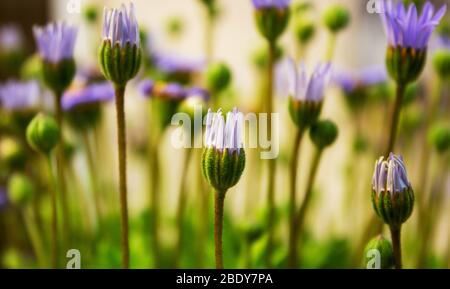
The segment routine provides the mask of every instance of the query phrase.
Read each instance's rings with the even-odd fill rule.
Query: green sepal
[[[288,103],[289,107],[289,111],[291,118],[298,128],[302,129],[306,129],[311,125],[316,122],[320,114],[322,107],[322,101],[318,102],[314,101],[303,101],[297,100],[290,96]]]
[[[418,79],[424,68],[426,61],[427,49],[418,50],[413,48],[395,47],[390,46],[387,50],[386,55],[386,66],[390,76],[399,84],[405,85],[413,82]]]
[[[283,8],[269,7],[265,8],[257,9],[255,13],[256,23],[259,30],[262,35],[270,42],[275,42],[282,34],[286,28],[289,21],[290,16],[290,12],[289,8]]]
[[[374,209],[377,215],[387,224],[392,228],[400,228],[403,223],[411,216],[413,210],[414,204],[414,194],[412,188],[406,187],[402,192],[398,192],[392,193],[387,191],[383,191],[379,193],[372,191],[372,201]]]
[[[72,81],[75,75],[76,70],[76,66],[75,62],[73,58],[69,59],[63,60],[57,63],[46,62],[44,61],[42,65],[43,75],[44,81],[49,88],[59,97],[63,95],[61,94],[68,88]]]

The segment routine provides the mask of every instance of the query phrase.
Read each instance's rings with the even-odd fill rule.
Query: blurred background
[[[391,84],[386,77],[369,91],[365,104],[356,108],[346,100],[347,92],[339,81],[333,81],[327,91],[321,118],[333,119],[339,129],[339,136],[335,144],[325,151],[314,185],[314,195],[306,223],[306,231],[301,249],[303,268],[353,268],[361,265],[368,225],[374,214],[370,198],[373,167],[386,133],[388,107],[393,97]],[[145,45],[144,54],[158,53],[172,56],[183,62],[199,62],[190,85],[205,86],[204,73],[209,63],[226,62],[232,73],[232,82],[220,95],[220,104],[227,110],[235,106],[244,112],[258,112],[265,85],[265,42],[256,29],[253,6],[250,0],[219,0],[213,22],[208,22],[208,13],[200,0],[135,0],[136,13]],[[95,132],[95,169],[100,189],[93,193],[90,184],[91,175],[83,143],[75,131],[69,131],[65,136],[75,146],[71,161],[73,175],[69,178],[70,234],[68,245],[81,251],[81,267],[106,268],[120,266],[120,255],[116,158],[115,112],[113,102],[103,105],[102,120]],[[428,140],[425,120],[428,116],[427,103],[436,85],[436,76],[430,60],[403,111],[397,152],[403,155],[413,188],[420,187],[416,194],[430,195],[436,191],[444,197],[432,219],[433,229],[425,251],[420,244],[421,228],[431,226],[420,224],[417,209],[404,227],[404,251],[405,267],[449,268],[450,244],[450,186],[448,152],[442,154],[435,151]],[[329,33],[322,23],[322,12],[331,5],[342,4],[351,14],[349,26],[338,34],[332,61],[334,75],[351,74],[357,83],[362,70],[372,66],[383,70],[387,42],[379,15],[367,11],[367,0],[325,0],[321,1],[293,1],[289,26],[279,42],[281,53],[277,67],[277,79],[282,79],[285,57],[303,59],[310,68],[323,59],[327,49]],[[65,21],[78,27],[75,55],[78,71],[98,70],[97,50],[100,43],[103,7],[119,7],[122,1],[54,0],[1,0],[0,5],[0,52],[6,55],[1,62],[0,81],[39,78],[31,58],[36,51],[32,25],[43,25],[50,21]],[[183,226],[185,233],[183,248],[178,267],[213,267],[212,214],[212,197],[206,197],[208,222],[201,224],[202,186],[199,158],[193,156],[187,166],[182,163],[187,150],[173,148],[170,137],[174,127],[169,126],[163,132],[159,143],[160,225],[161,267],[172,267],[173,251],[177,237],[176,215],[179,207],[180,182],[185,171],[186,208]],[[135,268],[157,267],[151,245],[151,213],[148,208],[150,179],[147,145],[150,117],[147,99],[140,94],[139,82],[147,77],[155,78],[144,64],[140,74],[128,87],[126,95],[128,146],[128,191],[130,222],[131,266]],[[227,193],[224,245],[225,268],[265,267],[264,257],[267,238],[264,233],[267,175],[265,162],[259,158],[257,149],[247,155],[247,165],[240,182]],[[287,100],[281,84],[276,87],[276,111],[280,113],[280,153],[277,159],[276,198],[277,215],[274,266],[286,267],[288,228],[288,174],[294,127],[287,109]],[[26,219],[17,207],[5,201],[0,207],[0,268],[38,267]],[[45,195],[33,205],[34,226],[46,248],[47,223],[49,207],[48,199]],[[304,194],[306,179],[314,149],[308,137],[301,149],[297,196],[300,203]],[[450,84],[447,78],[438,89],[440,102],[435,121],[449,126]],[[312,39],[300,50],[297,29],[302,18],[315,27]],[[4,155],[1,160],[0,190],[6,191],[11,172]],[[42,110],[52,112],[50,96],[43,88],[40,94]],[[428,58],[441,46],[436,32],[431,40]],[[100,209],[103,219],[97,218],[93,197],[96,192],[101,197]],[[0,141],[22,138],[4,128]],[[27,157],[25,167],[40,167],[39,157]],[[86,241],[86,231],[91,225],[100,235]],[[211,28],[211,50],[205,36]],[[84,200],[84,211],[79,208],[80,194]],[[3,124],[10,113],[2,109]],[[431,1],[437,7],[449,1]],[[421,180],[427,170],[427,183]],[[301,8],[305,2],[311,3],[307,8]],[[3,143],[3,155],[8,151]],[[201,251],[202,261],[197,260]]]

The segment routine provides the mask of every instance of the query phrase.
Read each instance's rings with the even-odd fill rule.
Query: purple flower
[[[149,79],[141,81],[139,85],[139,89],[142,96],[147,97],[154,97],[172,100],[180,100],[184,99],[187,95],[188,91],[185,87],[177,83],[155,82]]]
[[[206,63],[203,59],[190,59],[178,56],[158,53],[153,55],[155,64],[156,67],[163,72],[168,73],[181,73],[179,72],[186,73],[197,72],[201,71],[204,67]]]
[[[106,102],[113,100],[115,94],[114,89],[111,83],[104,81],[106,82],[87,84],[83,84],[73,87],[65,92],[62,98],[61,103],[63,110],[69,111],[78,106],[83,105],[89,105],[87,104]]]
[[[188,89],[186,93],[187,97],[196,97],[200,98],[204,101],[206,102],[209,101],[210,97],[210,95],[209,91],[203,88],[199,87],[192,87]]]
[[[4,187],[0,187],[0,211],[5,208],[8,204],[8,198],[6,189]]]
[[[410,4],[406,10],[404,4],[400,1],[395,5],[393,0],[383,0],[382,5],[384,13],[381,13],[382,20],[388,39],[389,45],[393,47],[401,47],[419,49],[423,49],[427,47],[431,34],[439,23],[446,11],[446,5],[442,6],[435,14],[433,5],[428,1],[424,6],[421,14],[419,17],[415,4]]]
[[[142,95],[146,97],[151,96],[154,86],[154,81],[150,79],[145,79],[139,83],[138,88],[141,94]]]
[[[24,43],[23,35],[21,31],[17,26],[13,25],[5,25],[7,26],[0,27],[0,52],[4,51],[8,51],[8,52],[16,50],[21,49]]]
[[[334,81],[344,92],[349,93],[361,87],[365,87],[381,83],[387,81],[387,73],[384,67],[380,66],[373,66],[371,67],[367,67],[359,70],[349,71],[344,71],[340,72],[334,76]]]
[[[44,27],[33,27],[33,31],[39,53],[43,60],[52,63],[57,63],[63,60],[72,59],[73,57],[75,42],[77,34],[77,28],[66,24],[62,22],[51,23]]]
[[[110,40],[113,45],[119,44],[120,47],[124,47],[128,43],[140,47],[140,38],[138,24],[135,15],[135,11],[134,4],[130,3],[129,10],[128,12],[124,4],[122,4],[120,9],[110,9],[104,8],[103,19],[103,27],[102,36],[103,40]]]
[[[310,101],[319,102],[323,100],[324,95],[324,91],[329,82],[331,74],[331,63],[322,64],[318,64],[315,68],[311,76],[308,76],[303,62],[300,63],[298,69],[292,60],[288,60],[287,80],[288,92],[289,96],[298,101]]]
[[[35,81],[24,82],[12,81],[8,81],[8,82],[0,86],[0,106],[6,110],[13,111],[22,111],[26,110],[35,109],[39,106],[40,98],[40,90],[37,82]]]
[[[252,0],[252,2],[254,6],[256,9],[269,8],[274,8],[282,9],[286,8],[290,5],[291,1],[292,0]]]
[[[228,149],[231,153],[235,151],[239,152],[243,145],[242,133],[243,117],[242,113],[237,110],[237,108],[235,108],[227,114],[226,122],[220,108],[215,114],[209,108],[206,118],[205,145],[209,148],[214,148],[219,150]]]
[[[439,37],[438,38],[438,47],[444,49],[450,50],[450,39],[449,37],[441,36]]]
[[[398,193],[411,186],[409,181],[407,175],[406,169],[403,160],[403,158],[392,153],[391,152],[389,156],[386,161],[383,156],[376,161],[374,173],[372,181],[372,185],[373,189],[378,195],[382,192]]]

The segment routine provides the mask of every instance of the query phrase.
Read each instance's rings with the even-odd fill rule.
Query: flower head
[[[396,156],[392,152],[386,160],[382,157],[376,161],[372,182],[372,203],[375,211],[380,218],[386,223],[395,228],[398,228],[408,219],[412,212],[414,203],[414,196],[412,188],[408,178],[405,165],[401,156]]]
[[[23,40],[23,35],[21,31],[17,26],[13,25],[6,25],[2,27],[0,27],[0,52],[7,51],[5,52],[10,52],[22,48],[24,39]]]
[[[0,187],[0,211],[8,205],[8,197],[6,189],[4,187]]]
[[[271,8],[275,8],[282,9],[286,8],[290,5],[291,1],[292,0],[252,0],[253,5],[256,9]]]
[[[242,133],[243,115],[235,108],[227,114],[226,122],[220,108],[215,114],[209,108],[206,118],[206,122],[205,143],[207,148],[214,148],[220,151],[227,149],[231,152],[239,151],[243,146]]]
[[[36,81],[22,82],[14,81],[10,81],[0,86],[0,106],[6,110],[13,111],[24,111],[36,109],[39,105],[40,97],[40,92],[38,84]]]
[[[63,109],[67,111],[71,110],[76,107],[81,106],[106,102],[110,101],[114,99],[114,89],[112,85],[108,82],[100,82],[102,83],[83,84],[79,84],[68,90],[63,95],[61,104]]]
[[[204,67],[206,62],[202,59],[191,59],[175,55],[158,53],[153,55],[153,57],[156,67],[161,71],[165,73],[193,73],[201,71]]]
[[[420,15],[417,10],[415,4],[411,3],[407,9],[401,1],[396,4],[391,0],[383,0],[382,5],[384,13],[381,13],[382,20],[388,39],[389,45],[393,47],[401,47],[417,49],[421,50],[426,48],[431,35],[434,30],[446,12],[446,5],[443,6],[434,14],[434,7],[430,2],[426,2]]]
[[[123,3],[120,9],[110,9],[104,8],[103,19],[103,25],[102,36],[103,40],[110,40],[113,46],[118,43],[120,47],[124,47],[128,43],[129,43],[138,47],[140,46],[140,40],[138,24],[135,15],[135,11],[134,4],[130,2],[129,12]]]
[[[73,58],[74,48],[78,29],[63,22],[58,22],[56,23],[51,23],[43,27],[33,27],[33,32],[40,55],[44,61],[52,63],[58,63],[64,60],[68,60]]]
[[[385,82],[387,79],[387,74],[385,68],[380,66],[372,66],[361,69],[352,71],[342,71],[333,77],[336,84],[346,93],[350,93],[358,89],[374,85]]]
[[[187,95],[187,89],[181,85],[177,83],[155,82],[149,79],[146,79],[141,82],[139,86],[139,90],[144,97],[155,97],[160,99],[175,100],[180,100],[184,99]]]

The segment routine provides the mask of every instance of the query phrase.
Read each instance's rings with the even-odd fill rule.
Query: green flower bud
[[[423,70],[426,61],[427,49],[417,50],[413,48],[393,47],[389,46],[387,50],[386,59],[386,65],[390,76],[398,83],[404,85],[408,84],[414,81],[419,77]]]
[[[31,121],[27,128],[26,134],[27,140],[30,146],[35,150],[44,154],[48,155],[57,144],[59,140],[60,135],[60,131],[58,126],[54,119],[50,117],[40,113]]]
[[[438,153],[444,153],[449,149],[450,145],[450,129],[449,127],[442,124],[435,124],[431,129],[428,136],[428,139]]]
[[[302,18],[298,21],[297,22],[295,28],[295,32],[297,39],[297,41],[301,44],[305,44],[309,42],[314,36],[316,31],[316,28],[313,22]]]
[[[382,157],[377,160],[372,181],[372,204],[377,215],[387,224],[393,229],[399,229],[404,222],[409,218],[412,213],[414,204],[414,195],[413,190],[407,176],[406,169],[402,158],[391,153],[386,160]]]
[[[245,166],[245,153],[243,149],[233,151],[226,148],[222,150],[211,147],[204,150],[202,157],[202,171],[205,178],[212,187],[219,192],[225,192],[230,188],[237,184],[241,176]]]
[[[125,87],[126,83],[134,77],[139,71],[141,60],[141,49],[137,45],[133,45],[128,41],[122,48],[118,42],[113,46],[110,39],[105,39],[100,47],[99,56],[99,61],[102,72],[106,78],[112,82],[118,87]]]
[[[173,17],[168,20],[166,29],[168,34],[175,37],[180,36],[183,32],[184,28],[184,24],[182,20],[178,17]]]
[[[369,241],[365,248],[364,253],[364,268],[368,268],[368,267],[375,257],[380,256],[380,261],[379,268],[372,268],[375,269],[389,269],[394,266],[393,249],[391,244],[389,240],[385,239],[381,234]],[[379,264],[374,263],[375,266]],[[373,250],[376,250],[374,254]]]
[[[322,150],[328,146],[334,143],[338,135],[338,129],[336,125],[332,121],[328,120],[322,120],[313,124],[310,129],[310,137],[316,147],[320,150]]]
[[[98,10],[97,6],[93,5],[87,5],[83,12],[84,19],[89,23],[96,23],[98,18]]]
[[[340,5],[334,5],[329,7],[328,7],[325,11],[323,15],[323,20],[328,29],[333,33],[336,33],[342,30],[347,27],[350,21],[350,14],[348,10],[344,7]]]
[[[229,85],[231,81],[232,77],[231,71],[227,65],[223,63],[216,63],[209,66],[206,72],[206,80],[207,86],[210,91],[214,93],[218,93],[226,89]]]
[[[34,194],[35,190],[33,185],[29,178],[22,174],[14,174],[11,178],[8,184],[8,190],[9,198],[14,205],[21,206],[26,205],[32,198]]]
[[[450,77],[450,50],[439,50],[434,54],[433,59],[433,66],[436,72],[439,76],[440,78],[445,79],[449,79]]]
[[[310,126],[317,121],[321,111],[322,107],[323,101],[318,101],[298,100],[293,97],[290,97],[288,103],[289,107],[289,111],[291,118],[294,122],[299,128],[306,128]]]
[[[286,28],[289,21],[290,11],[288,7],[284,8],[270,7],[263,7],[255,11],[256,22],[258,29],[265,39],[271,42],[275,42],[282,34]]]
[[[0,140],[0,159],[9,167],[13,168],[22,167],[25,162],[25,153],[21,146],[19,142],[12,138],[6,137]]]
[[[45,60],[42,64],[43,76],[45,84],[58,96],[61,96],[64,91],[68,88],[72,81],[75,75],[76,67],[74,59],[65,59],[67,60],[62,60],[56,63],[46,62]]]
[[[260,48],[252,53],[251,58],[252,56],[252,63],[259,69],[263,70],[267,68],[268,58],[268,52],[266,48]],[[277,44],[275,51],[275,58],[278,62],[283,56],[284,52],[282,47],[278,45]]]

